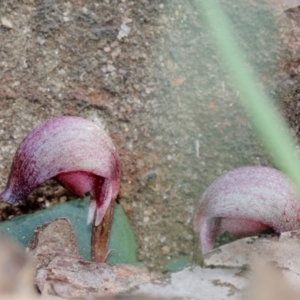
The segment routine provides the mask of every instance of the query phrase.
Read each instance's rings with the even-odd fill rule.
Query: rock
[[[12,29],[13,27],[13,26],[12,22],[8,19],[4,17],[2,17],[1,20],[1,25],[6,28],[8,29]]]
[[[120,27],[117,38],[120,40],[125,37],[127,37],[131,29],[129,26],[127,26],[125,22],[123,22]]]
[[[36,270],[47,267],[52,260],[54,258],[59,255],[64,255],[68,256],[79,257],[79,253],[77,244],[76,237],[69,219],[65,218],[59,218],[49,222],[37,227],[32,238],[29,243],[29,253],[35,266]]]

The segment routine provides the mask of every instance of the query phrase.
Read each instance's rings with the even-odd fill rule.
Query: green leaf
[[[47,209],[42,210],[32,214],[17,216],[10,220],[0,223],[0,231],[16,240],[26,247],[33,234],[36,227],[45,223],[61,217],[66,217],[70,219],[76,235],[80,253],[86,260],[91,260],[91,249],[90,245],[91,237],[91,229],[92,225],[87,225],[86,223],[89,201],[89,197],[72,201],[56,205]],[[110,252],[107,262],[113,265],[123,263],[139,265],[136,257],[137,247],[132,229],[126,216],[120,205],[115,205],[111,235],[109,245]]]
[[[180,258],[179,258],[172,260],[165,264],[165,265],[163,268],[163,272],[175,272],[180,270],[187,266],[191,265],[191,261],[186,257],[182,257]]]
[[[115,205],[112,228],[111,232],[111,236],[108,247],[110,251],[109,256],[107,260],[108,263],[114,265],[118,264],[123,263],[131,264],[139,266],[145,266],[140,262],[138,262],[136,257],[137,251],[137,247],[133,231],[126,215],[120,205]]]
[[[83,200],[77,200],[61,204],[36,212],[36,213],[18,216],[10,220],[2,222],[0,225],[0,230],[18,241],[26,247],[33,234],[36,227],[45,223],[61,217],[65,217],[69,218],[76,233],[79,250],[82,256],[90,260],[90,247],[91,225],[87,226],[86,221],[88,205],[88,198],[84,198]]]

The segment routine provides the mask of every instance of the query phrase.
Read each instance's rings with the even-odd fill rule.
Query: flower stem
[[[92,229],[91,244],[91,253],[92,261],[97,262],[105,262],[108,256],[108,246],[110,235],[112,224],[114,207],[114,203],[111,203],[106,212],[101,223],[97,226],[93,225]]]

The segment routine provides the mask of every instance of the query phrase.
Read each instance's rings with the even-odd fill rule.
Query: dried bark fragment
[[[55,295],[67,298],[85,296],[113,295],[125,292],[138,285],[143,284],[155,279],[159,275],[156,273],[151,273],[146,269],[140,268],[130,265],[121,265],[113,266],[103,263],[90,262],[83,259],[79,259],[75,257],[65,256],[56,256],[47,267],[39,270],[37,274],[36,281],[39,289],[43,295]]]
[[[34,265],[37,270],[47,267],[54,257],[58,255],[63,255],[79,257],[79,253],[77,244],[76,237],[69,219],[65,218],[59,218],[52,221],[37,227],[32,238],[29,243],[29,252],[32,258]]]

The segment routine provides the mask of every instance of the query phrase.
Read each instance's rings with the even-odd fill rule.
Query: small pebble
[[[62,203],[66,202],[67,198],[66,196],[63,196],[59,198],[60,203]]]
[[[114,50],[111,54],[111,55],[113,58],[119,56],[121,52],[121,49],[119,48],[118,48],[114,49]]]
[[[154,181],[158,178],[158,174],[159,175],[157,170],[151,170],[145,173],[141,176],[143,181]]]
[[[2,17],[1,20],[1,25],[6,28],[8,29],[12,29],[13,27],[13,25],[11,21],[4,17]]]
[[[148,88],[148,86],[145,90],[146,94],[150,94],[151,92],[151,88]]]
[[[148,210],[146,210],[143,212],[144,216],[151,216],[152,215],[152,211]]]
[[[127,37],[131,29],[131,28],[124,23],[122,23],[120,27],[120,29],[117,37],[119,40],[125,37]]]
[[[119,45],[118,41],[115,41],[111,43],[110,46],[112,48],[114,48],[118,46]]]
[[[140,169],[144,167],[145,165],[144,161],[142,159],[138,159],[136,165],[138,169]]]
[[[116,70],[116,69],[113,65],[109,64],[107,66],[107,70],[108,72],[112,72]]]
[[[170,252],[170,248],[167,246],[163,246],[162,249],[163,254],[169,254]]]
[[[166,237],[164,236],[163,235],[160,239],[160,242],[163,243],[166,241]]]
[[[65,190],[62,186],[59,186],[54,192],[54,196],[56,197],[60,197],[64,195],[66,191]]]
[[[38,197],[37,200],[37,202],[44,202],[44,198],[42,197]]]

